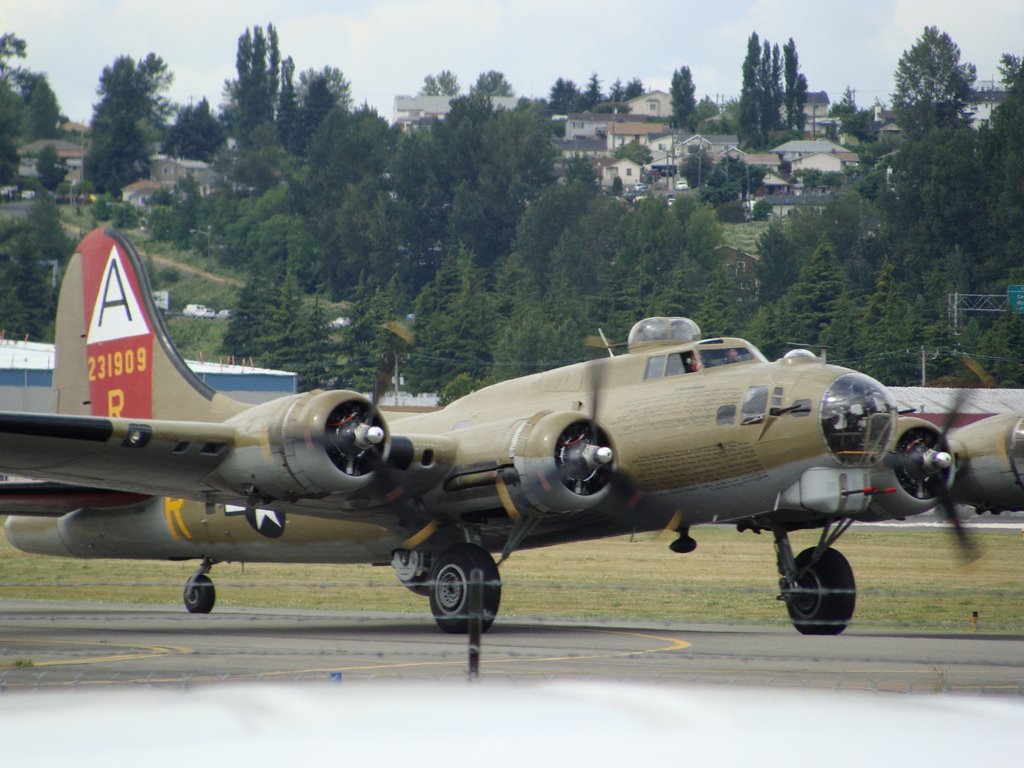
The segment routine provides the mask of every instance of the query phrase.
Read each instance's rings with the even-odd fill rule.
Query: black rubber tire
[[[469,629],[468,603],[470,575],[475,568],[483,572],[483,617],[481,627],[482,631],[487,631],[493,623],[500,604],[501,588],[498,570],[491,555],[483,548],[473,544],[463,543],[450,547],[435,558],[431,573],[430,602],[431,611],[438,626],[445,632],[453,634],[466,634]]]
[[[818,562],[808,569],[799,582],[799,591],[790,592],[786,601],[792,623],[800,633],[808,635],[838,635],[846,629],[854,613],[856,598],[856,590],[853,572],[846,558],[838,551],[830,548],[824,552]],[[810,548],[800,553],[795,560],[797,569],[801,570],[810,563],[814,550]]]
[[[212,580],[204,574],[200,574],[189,579],[185,585],[183,597],[185,607],[190,613],[207,614],[211,612],[214,606],[216,598],[216,592]]]

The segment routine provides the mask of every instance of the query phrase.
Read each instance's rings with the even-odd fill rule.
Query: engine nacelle
[[[981,511],[1024,510],[1024,418],[1018,413],[991,417],[958,429],[951,434],[951,441],[960,465],[953,495],[956,500],[976,507]]]
[[[603,430],[580,413],[572,412],[540,412],[521,424],[516,430],[511,446],[511,457],[520,482],[509,490],[517,501],[543,513],[562,513],[591,508],[608,497],[613,470],[613,453],[608,437]]]
[[[894,452],[887,456],[884,465],[872,471],[871,480],[875,490],[869,509],[880,519],[896,519],[931,511],[939,502],[940,485],[950,486],[955,470],[940,428],[925,420],[914,417],[901,417],[897,424]]]
[[[290,499],[356,491],[368,485],[375,469],[386,455],[389,437],[379,411],[363,396],[355,392],[334,390],[308,393],[276,400],[248,410],[227,422],[236,427],[236,442],[231,454],[207,480],[213,484],[241,495],[272,499]]]

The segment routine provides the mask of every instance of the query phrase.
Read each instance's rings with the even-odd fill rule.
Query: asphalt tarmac
[[[295,610],[220,609],[207,616],[164,607],[0,600],[0,691],[141,686],[190,687],[218,682],[299,681],[466,680],[469,674],[467,638],[441,633],[427,616]],[[578,623],[550,620],[519,621],[501,617],[482,640],[479,670],[480,681],[613,681],[906,692],[943,692],[1024,695],[1024,637],[986,634],[933,635],[850,630],[838,637],[805,637],[788,628],[678,624]]]

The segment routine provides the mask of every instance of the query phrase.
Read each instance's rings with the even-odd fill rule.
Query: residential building
[[[74,185],[81,181],[81,169],[85,153],[84,147],[80,144],[63,139],[41,139],[22,146],[18,148],[19,163],[18,178],[39,178],[36,164],[39,153],[46,147],[51,146],[55,149],[59,160],[63,162],[67,169],[66,180]]]
[[[807,92],[803,110],[805,120],[804,125],[804,133],[812,137],[826,134],[828,124],[821,121],[829,116],[830,102],[827,91]]]
[[[596,138],[581,137],[575,139],[553,140],[552,143],[564,158],[580,157],[595,158],[607,155],[607,141]]]
[[[803,155],[791,161],[790,166],[791,174],[804,170],[814,170],[826,173],[841,173],[844,163],[838,153],[821,152],[811,153],[812,154]]]
[[[667,127],[667,123],[664,119],[623,113],[574,113],[567,116],[565,135],[565,139],[574,139],[583,137],[607,139],[608,135],[614,132],[623,133],[623,130],[615,127],[620,124],[627,123],[632,125],[639,124],[646,124],[650,127],[644,133],[663,133]]]
[[[993,111],[1006,99],[1006,91],[993,80],[979,82],[972,95],[969,107],[971,114],[971,126],[978,130],[981,126],[989,124]]]
[[[790,215],[797,210],[819,211],[835,200],[835,194],[803,194],[799,195],[791,194],[770,194],[762,198],[772,204],[772,216],[776,218],[782,218]]]
[[[660,135],[664,126],[657,123],[629,121],[613,121],[608,124],[607,143],[608,152],[614,152],[624,145],[635,142],[643,146],[649,146],[649,136],[654,135]]]
[[[399,95],[394,98],[393,123],[404,131],[408,131],[427,126],[438,120],[442,120],[450,112],[451,102],[459,96],[427,96],[419,95],[415,96]],[[518,97],[491,97],[491,103],[494,108],[511,110],[515,108],[519,101]]]
[[[615,178],[621,179],[623,190],[627,189],[641,181],[642,166],[629,159],[618,159],[610,157],[599,158],[596,165],[600,171],[602,188],[609,189],[613,186]]]
[[[151,179],[141,179],[122,188],[121,193],[121,198],[123,202],[137,207],[142,207],[148,204],[149,200],[154,193],[162,189],[161,184]]]
[[[688,134],[680,137],[679,144],[686,152],[695,153],[703,151],[713,161],[726,152],[739,146],[738,136],[731,134]]]
[[[173,188],[183,179],[187,177],[193,178],[199,187],[201,194],[205,196],[210,193],[220,177],[209,164],[203,161],[169,157],[165,155],[155,155],[150,162],[150,178],[159,183],[162,187]]]
[[[816,139],[812,140],[796,140],[790,141],[769,150],[778,156],[782,164],[787,164],[804,156],[817,153],[844,153],[848,151],[838,144],[824,139]]]
[[[671,96],[662,90],[655,90],[636,97],[626,102],[629,107],[631,115],[665,119],[671,119],[672,113]]]

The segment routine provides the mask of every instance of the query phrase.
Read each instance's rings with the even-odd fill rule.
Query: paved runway
[[[466,638],[442,634],[428,617],[313,611],[224,609],[203,617],[165,607],[0,601],[0,689],[11,691],[39,688],[151,685],[186,686],[223,681],[272,680],[465,680],[468,670]],[[933,692],[942,691],[1024,694],[1024,638],[1018,636],[885,634],[852,629],[840,637],[804,637],[789,629],[698,625],[608,624],[500,619],[483,639],[480,672],[482,679],[527,680],[616,680],[862,690]]]

